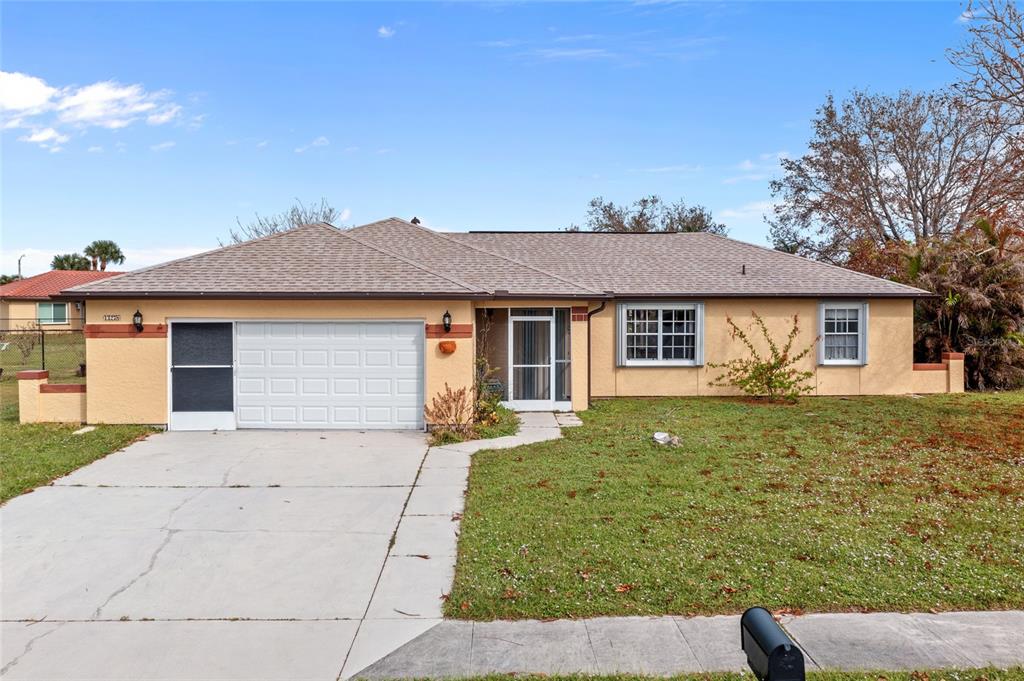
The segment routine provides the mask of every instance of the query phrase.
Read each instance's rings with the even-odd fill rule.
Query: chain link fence
[[[23,320],[11,319],[3,321],[0,327],[0,381],[5,383],[16,381],[16,372],[24,370],[47,369],[50,373],[49,382],[78,383],[85,381],[85,342],[83,332],[79,329],[49,329],[34,320]]]

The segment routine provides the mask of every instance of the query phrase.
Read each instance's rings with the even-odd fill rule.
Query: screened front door
[[[511,308],[509,312],[509,368],[508,405],[517,410],[546,410],[568,408],[569,395],[568,390],[569,367],[568,348],[568,310],[545,308]]]
[[[169,427],[173,430],[235,429],[234,400],[234,369],[233,324],[229,322],[172,322],[170,331],[171,343],[170,373],[171,391],[171,406]]]

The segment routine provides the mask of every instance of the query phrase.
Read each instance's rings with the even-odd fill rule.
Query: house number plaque
[[[120,321],[120,314],[103,314],[103,320],[112,322],[116,321]]]

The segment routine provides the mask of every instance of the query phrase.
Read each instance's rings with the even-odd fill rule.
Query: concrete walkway
[[[391,652],[442,623],[443,594],[449,592],[454,575],[459,525],[472,453],[484,449],[500,449],[560,438],[562,433],[553,413],[522,413],[519,431],[516,435],[429,448],[396,533],[395,543],[385,564],[380,586],[374,596],[369,615],[360,625],[346,659],[341,677],[349,677]],[[567,425],[579,425],[578,417],[570,415],[557,415]]]
[[[434,678],[513,673],[559,674],[641,674],[664,675],[694,672],[739,671],[747,668],[740,647],[739,616],[710,617],[600,618],[583,620],[470,622],[446,620],[358,674],[361,678]],[[1024,612],[1020,611],[925,614],[817,614],[783,618],[783,625],[804,652],[807,669],[872,670],[909,670],[995,666],[1002,668],[1024,664]]]

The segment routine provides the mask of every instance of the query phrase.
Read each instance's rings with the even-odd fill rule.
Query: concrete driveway
[[[424,436],[420,433],[239,431],[226,433],[161,433],[81,469],[54,484],[10,501],[2,510],[2,673],[4,679],[331,679],[348,676],[436,624],[441,616],[441,596],[451,587],[457,527],[451,516],[462,509],[468,454],[428,454]]]

